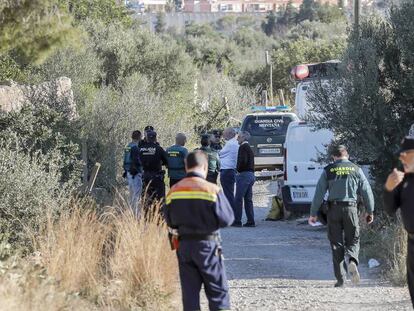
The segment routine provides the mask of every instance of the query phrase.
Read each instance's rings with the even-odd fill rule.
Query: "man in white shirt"
[[[230,127],[224,130],[223,136],[226,141],[224,147],[220,150],[219,155],[221,163],[220,178],[221,185],[223,189],[224,193],[234,211],[234,195],[235,181],[237,161],[238,152],[239,146],[238,142],[236,138],[236,132],[234,128]]]

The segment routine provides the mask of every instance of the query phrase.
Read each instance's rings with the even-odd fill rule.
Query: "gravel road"
[[[230,285],[232,310],[376,310],[412,310],[407,287],[393,287],[389,284],[378,279],[377,272],[370,269],[362,262],[360,266],[361,280],[360,285],[354,286],[347,280],[345,288],[333,288],[334,280],[330,251],[325,228],[315,228],[304,224],[300,224],[295,220],[270,222],[264,220],[268,211],[270,193],[274,193],[274,183],[260,181],[255,184],[254,192],[256,228],[229,228],[222,231],[223,244],[226,267]],[[205,297],[202,310],[207,310]]]

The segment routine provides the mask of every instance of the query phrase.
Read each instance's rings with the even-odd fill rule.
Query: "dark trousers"
[[[177,254],[179,266],[179,272],[181,284],[183,307],[185,311],[191,311],[200,310],[200,292],[202,284],[204,284],[205,293],[209,302],[209,310],[230,310],[230,303],[228,287],[224,264],[222,257],[217,250],[218,246],[215,241],[180,241],[180,245]]]
[[[145,177],[144,175],[143,182],[143,195],[146,200],[147,203],[150,204],[156,200],[160,201],[160,200],[164,199],[165,195],[165,184],[163,178],[159,177]]]
[[[328,221],[328,237],[331,245],[334,271],[336,279],[339,281],[344,281],[347,273],[347,264],[345,260],[345,255],[348,255],[350,259],[354,261],[358,264],[359,247],[360,233],[359,226],[358,209],[356,204],[351,206],[343,205],[330,205],[328,209],[327,219]]]
[[[170,178],[170,183],[169,184],[170,188],[181,180],[182,179],[178,179]]]
[[[233,169],[224,169],[220,171],[220,180],[223,191],[232,208],[234,213],[235,208],[234,203],[235,198],[234,193],[235,185],[236,171]]]
[[[208,173],[206,180],[209,182],[216,184],[217,184],[218,173],[217,172],[215,173]]]
[[[236,189],[235,202],[234,204],[235,208],[234,212],[235,216],[235,223],[241,223],[242,216],[243,202],[244,206],[248,224],[249,223],[254,223],[253,194],[253,186],[255,181],[255,177],[253,172],[240,172],[236,177]]]
[[[409,291],[411,299],[414,308],[414,234],[409,234],[407,242],[407,257],[406,261],[407,271],[407,279]]]

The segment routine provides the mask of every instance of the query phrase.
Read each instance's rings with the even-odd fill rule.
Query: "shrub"
[[[362,249],[362,254],[366,259],[375,258],[381,263],[381,269],[384,273],[384,277],[388,279],[395,285],[402,285],[406,284],[406,265],[407,243],[407,235],[405,230],[403,227],[400,219],[396,222],[391,222],[387,219],[378,219],[378,217],[374,226],[363,226],[362,231],[361,244],[363,245]]]
[[[3,193],[0,197],[0,243],[10,243],[17,249],[21,248],[26,251],[31,249],[31,238],[38,233],[43,220],[45,220],[46,206],[50,212],[52,217],[56,217],[62,209],[74,189],[76,184],[75,180],[71,179],[62,184],[62,155],[57,151],[52,151],[46,155],[42,154],[39,150],[30,154],[21,150],[21,145],[14,143],[10,140],[0,141],[0,193]]]

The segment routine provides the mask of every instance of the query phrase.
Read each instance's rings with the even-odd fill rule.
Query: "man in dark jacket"
[[[156,140],[157,136],[156,132],[150,130],[147,134],[147,142],[142,143],[140,147],[140,157],[144,171],[143,176],[143,188],[145,192],[145,197],[150,203],[154,200],[160,200],[164,199],[165,195],[164,171],[162,169],[162,165],[167,166],[168,161],[167,154],[164,149],[160,147]]]
[[[234,206],[235,220],[232,226],[237,227],[242,227],[242,215],[243,201],[247,219],[247,221],[243,226],[246,227],[255,227],[253,200],[253,186],[255,182],[254,167],[254,154],[248,142],[250,135],[248,131],[244,131],[239,133],[237,140],[238,140],[240,146],[238,152],[237,164],[236,189],[235,202]]]
[[[414,137],[405,137],[402,142],[399,152],[399,158],[404,168],[404,172],[394,169],[393,171],[388,177],[385,185],[384,196],[385,209],[388,214],[394,215],[398,209],[400,209],[403,223],[408,234],[407,247],[407,259],[406,263],[407,267],[407,280],[412,303],[414,308]]]
[[[167,196],[165,214],[169,230],[176,232],[175,239],[178,243],[174,243],[177,253],[184,311],[191,311],[200,310],[200,291],[203,284],[209,303],[209,310],[230,310],[229,292],[222,254],[219,229],[230,225],[234,219],[233,211],[222,190],[215,185],[205,180],[208,170],[208,162],[206,154],[200,151],[194,151],[187,156],[186,165],[187,176],[171,188]]]
[[[217,180],[218,174],[220,170],[220,161],[219,156],[217,151],[212,149],[210,145],[211,144],[211,140],[212,138],[210,134],[203,134],[201,138],[201,147],[195,150],[200,150],[206,153],[208,157],[208,170],[207,181],[211,182],[212,183],[217,184]]]

